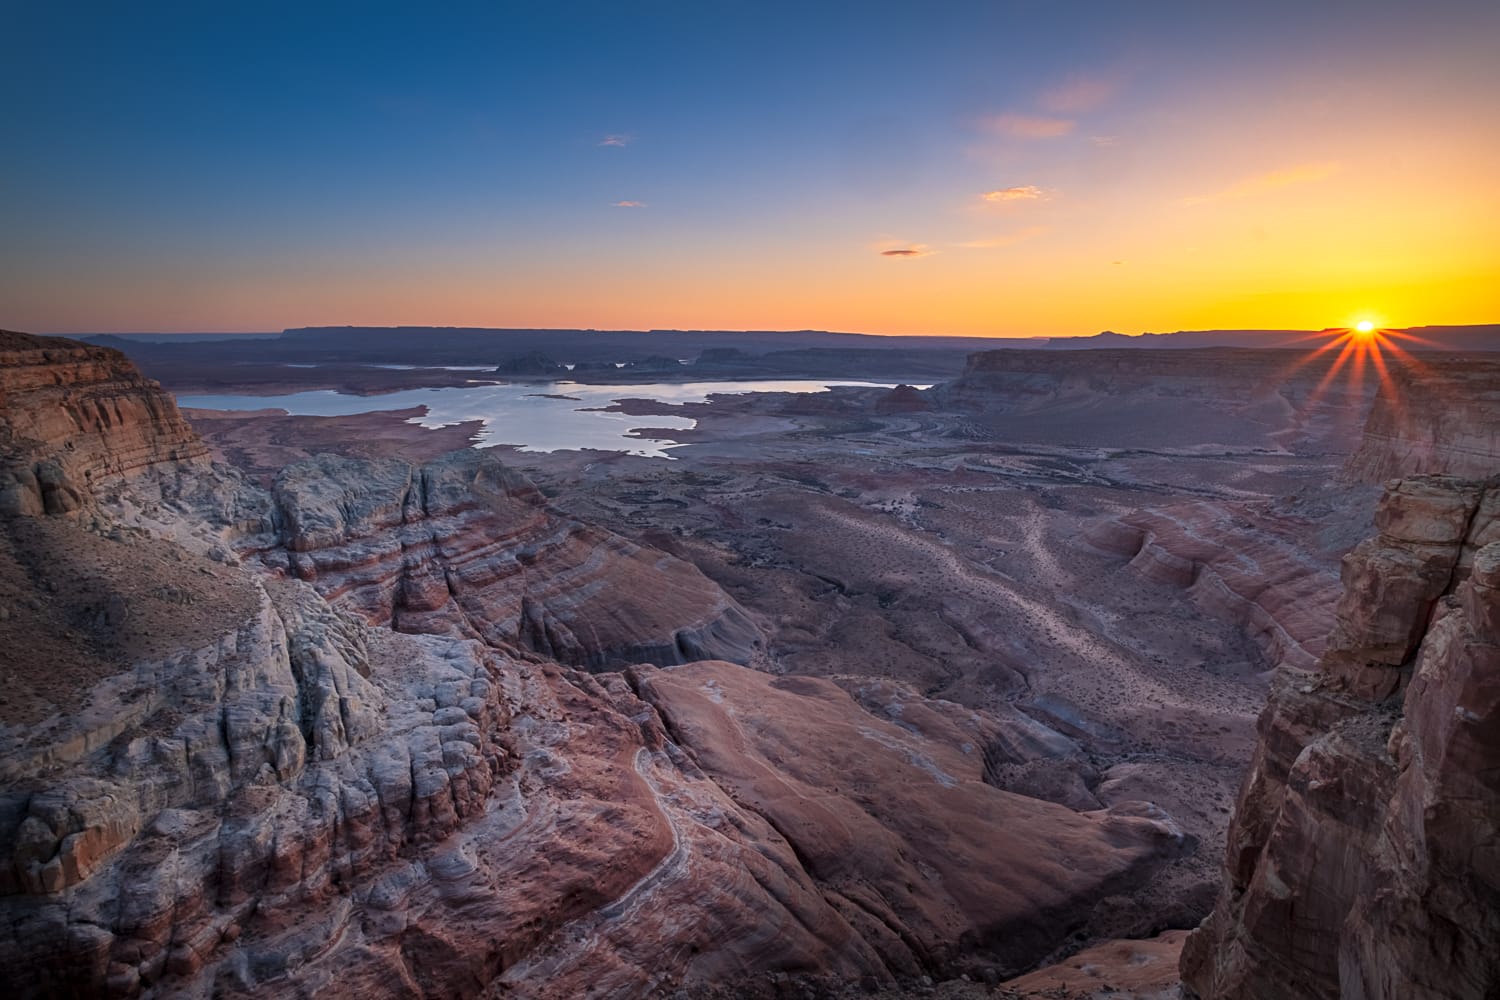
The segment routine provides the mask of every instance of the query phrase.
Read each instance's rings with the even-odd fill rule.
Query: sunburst
[[[1289,375],[1337,350],[1337,354],[1321,380],[1305,402],[1306,408],[1315,405],[1343,373],[1347,383],[1346,391],[1353,398],[1362,398],[1367,367],[1373,368],[1379,380],[1379,390],[1392,392],[1392,402],[1399,408],[1400,400],[1394,393],[1392,366],[1410,369],[1421,369],[1423,364],[1397,341],[1433,347],[1441,346],[1405,331],[1377,327],[1373,321],[1363,320],[1350,327],[1328,329],[1299,340],[1325,341],[1287,370]]]

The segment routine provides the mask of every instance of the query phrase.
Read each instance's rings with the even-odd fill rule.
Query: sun
[[[1369,320],[1361,320],[1355,324],[1354,329],[1360,334],[1366,335],[1372,333],[1375,328],[1375,324]]]

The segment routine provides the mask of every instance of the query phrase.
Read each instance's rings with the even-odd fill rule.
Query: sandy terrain
[[[7,725],[31,724],[58,712],[73,713],[96,681],[121,672],[130,664],[201,645],[204,638],[233,627],[249,615],[256,599],[244,576],[225,565],[174,547],[161,547],[119,528],[100,534],[86,526],[64,520],[16,518],[0,523],[0,648],[19,652],[9,663],[0,692],[0,721]]]

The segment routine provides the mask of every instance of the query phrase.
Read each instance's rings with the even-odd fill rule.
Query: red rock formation
[[[691,760],[747,810],[764,817],[792,848],[829,906],[896,971],[951,970],[960,959],[1010,971],[1028,966],[1084,921],[1094,901],[1141,881],[1153,863],[1180,850],[1183,839],[1164,812],[1142,801],[1088,813],[995,789],[983,781],[984,755],[974,743],[945,744],[870,715],[833,682],[817,678],[772,676],[723,664],[697,663],[668,671],[633,669],[632,680]]]
[[[1500,547],[1494,510],[1500,480],[1484,484],[1432,476],[1391,483],[1377,513],[1378,536],[1346,556],[1337,621],[1317,673],[1283,669],[1260,721],[1260,741],[1230,829],[1225,888],[1215,911],[1186,943],[1181,966],[1185,984],[1201,997],[1482,998],[1500,992],[1500,871],[1493,846],[1500,841]]]
[[[1415,364],[1393,367],[1381,387],[1368,418],[1360,444],[1345,466],[1344,476],[1354,482],[1379,483],[1393,477],[1423,474],[1442,474],[1482,478],[1500,468],[1500,358],[1489,354],[1462,356],[1424,356]]]
[[[272,516],[274,538],[248,538],[265,564],[312,583],[332,603],[359,611],[368,621],[405,631],[481,638],[492,645],[524,648],[566,664],[598,668],[644,661],[669,665],[712,656],[747,663],[762,639],[742,609],[690,564],[549,511],[534,486],[493,458],[469,449],[419,468],[399,460],[355,460],[326,455],[290,466],[276,481]]]
[[[150,469],[183,464],[207,464],[208,450],[179,413],[174,400],[155,383],[144,378],[120,352],[63,339],[0,331],[0,486],[0,515],[66,512],[77,508],[96,489]]]

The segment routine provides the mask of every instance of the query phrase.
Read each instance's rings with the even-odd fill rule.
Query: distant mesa
[[[528,377],[541,376],[559,376],[566,373],[567,369],[541,352],[534,351],[510,357],[500,362],[493,371],[495,375]]]

